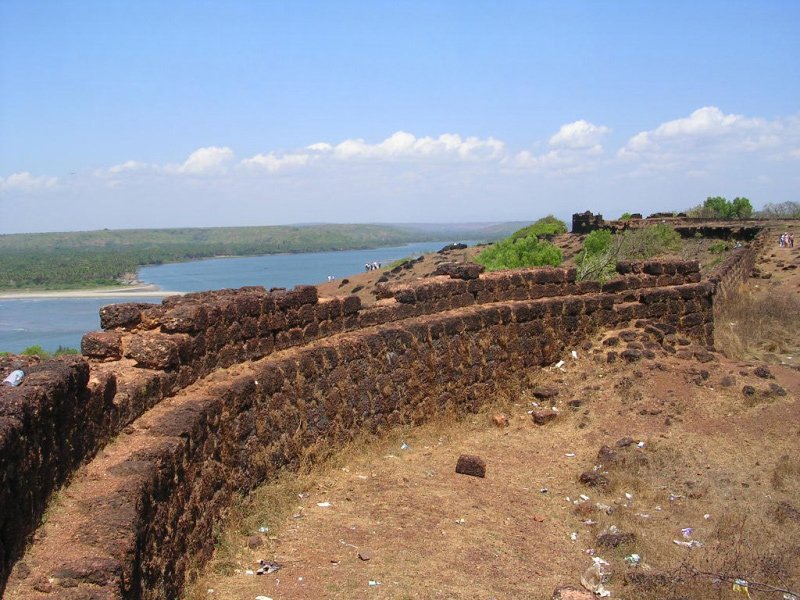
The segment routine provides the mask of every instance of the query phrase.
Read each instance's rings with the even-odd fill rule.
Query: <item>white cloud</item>
[[[604,125],[598,126],[584,120],[579,120],[574,122],[562,125],[558,132],[551,137],[549,141],[550,146],[555,147],[578,149],[600,147],[600,142],[601,138],[612,130]]]
[[[770,121],[760,118],[751,118],[735,114],[726,114],[713,105],[696,109],[690,116],[666,122],[651,130],[640,132],[630,138],[627,144],[619,152],[620,157],[634,157],[647,154],[652,155],[661,155],[679,152],[691,152],[689,157],[698,155],[707,157],[709,152],[720,153],[750,152],[780,145],[786,130],[786,125],[780,121]]]
[[[262,167],[271,172],[276,172],[287,167],[297,167],[309,165],[313,160],[334,159],[340,161],[376,161],[388,163],[398,161],[409,162],[417,160],[423,161],[472,161],[499,160],[505,156],[505,144],[494,138],[462,137],[458,134],[446,133],[436,138],[428,136],[418,138],[410,133],[398,131],[382,141],[372,144],[361,138],[347,139],[334,145],[326,142],[314,143],[297,152],[287,153],[270,152],[256,155],[241,162],[245,167]]]
[[[505,162],[509,165],[525,169],[548,172],[558,175],[570,175],[591,170],[596,168],[604,152],[601,140],[612,129],[602,125],[596,125],[584,120],[579,120],[561,126],[559,130],[549,138],[550,150],[539,154],[526,150],[517,153]]]
[[[130,160],[123,163],[110,167],[107,171],[110,174],[116,174],[134,171],[140,171],[148,168],[150,166],[145,163],[138,161],[134,160]]]
[[[273,152],[265,154],[259,154],[240,162],[244,167],[256,167],[263,168],[272,173],[279,171],[286,168],[299,167],[307,165],[312,156],[308,154],[288,154],[280,155]]]
[[[56,177],[41,176],[37,177],[26,171],[12,174],[4,178],[0,176],[0,190],[30,192],[54,188],[58,181]]]
[[[228,147],[221,147],[212,146],[199,149],[190,154],[186,161],[179,165],[168,165],[163,169],[168,172],[192,174],[198,174],[218,172],[222,170],[226,164],[234,158],[234,152]]]
[[[459,134],[445,133],[436,138],[427,136],[418,138],[410,133],[398,131],[379,143],[370,144],[361,139],[347,139],[333,147],[331,151],[335,157],[344,160],[352,159],[393,160],[404,160],[418,158],[426,158],[464,160],[485,160],[498,159],[504,154],[505,144],[501,141],[491,137],[483,139],[472,137],[462,138]],[[327,150],[327,144],[315,144],[316,149]]]

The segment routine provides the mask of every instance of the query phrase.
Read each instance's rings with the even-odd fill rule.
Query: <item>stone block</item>
[[[128,340],[124,355],[136,361],[137,366],[154,369],[167,369],[176,367],[179,362],[179,351],[177,341],[172,336],[161,334],[144,333],[131,336]]]
[[[118,332],[113,331],[109,332],[91,332],[84,335],[81,341],[81,353],[85,356],[97,359],[112,360],[118,359],[122,357],[122,334]]]
[[[119,304],[114,304],[102,307],[99,312],[101,328],[105,330],[120,328],[130,328],[134,327],[140,323],[142,311],[156,306],[155,304],[145,303],[123,303]]]

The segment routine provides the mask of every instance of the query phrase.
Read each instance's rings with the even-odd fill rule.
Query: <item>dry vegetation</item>
[[[740,359],[757,359],[776,363],[776,355],[791,355],[798,351],[798,341],[800,337],[800,297],[795,290],[779,289],[767,289],[748,294],[742,294],[728,304],[718,315],[716,321],[716,343],[729,356]]]

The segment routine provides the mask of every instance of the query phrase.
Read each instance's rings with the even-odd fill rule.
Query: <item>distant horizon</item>
[[[542,217],[538,217],[534,219],[522,219],[503,221],[442,222],[326,222],[304,223],[261,224],[213,226],[184,226],[178,225],[170,226],[120,228],[105,228],[78,230],[58,230],[5,233],[0,233],[0,235],[26,235],[72,233],[92,233],[104,231],[122,232],[127,231],[139,231],[187,229],[227,229],[273,227],[308,227],[334,225],[351,225],[356,226],[365,225],[407,227],[413,228],[430,227],[444,228],[449,227],[463,227],[480,226],[487,227],[497,225],[531,223]],[[570,221],[563,220],[569,226]]]
[[[756,3],[676,0],[670,3],[512,0],[495,5],[444,0],[415,3],[222,0],[124,3],[5,0],[0,10],[0,233],[227,226],[270,223],[508,222],[553,213],[561,217],[589,209],[607,215],[687,210],[711,196],[748,197],[756,208],[800,198],[800,3],[771,0]]]

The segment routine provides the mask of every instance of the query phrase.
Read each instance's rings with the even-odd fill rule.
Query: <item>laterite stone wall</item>
[[[639,319],[670,324],[705,344],[713,340],[713,293],[744,272],[745,265],[729,267],[716,282],[701,281],[697,262],[670,261],[619,264],[619,277],[604,285],[575,282],[574,269],[523,269],[466,280],[439,277],[381,290],[378,305],[364,309],[356,296],[320,301],[315,287],[302,286],[290,291],[243,288],[168,298],[161,305],[131,304],[106,307],[100,315],[104,330],[84,336],[82,358],[43,364],[18,387],[0,389],[0,445],[3,474],[0,502],[2,581],[8,598],[160,598],[177,596],[186,580],[212,553],[212,526],[238,493],[243,493],[323,447],[333,447],[366,429],[375,432],[403,423],[420,423],[443,409],[469,413],[499,393],[513,393],[529,372],[558,360],[566,350],[603,328],[620,326]],[[75,544],[68,561],[45,551],[47,540],[37,540],[8,577],[40,519],[47,500],[80,465],[88,462],[85,476],[92,485],[102,485],[103,495],[74,502]],[[218,377],[222,369],[235,366],[227,377]],[[117,441],[96,455],[114,435]]]

